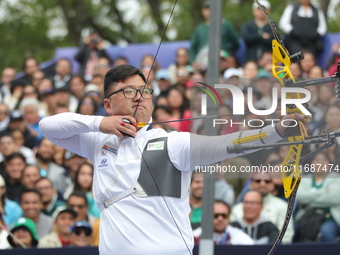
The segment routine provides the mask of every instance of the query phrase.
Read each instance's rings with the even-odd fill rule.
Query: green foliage
[[[2,36],[0,43],[0,70],[7,66],[13,66],[20,72],[24,58],[34,56],[41,62],[53,58],[56,47],[78,46],[82,39],[84,29],[95,28],[102,37],[113,44],[123,41],[131,43],[152,42],[158,42],[174,4],[175,0],[136,0],[138,4],[138,15],[129,21],[126,17],[126,12],[129,7],[125,8],[132,1],[119,0],[19,0],[16,5],[10,4],[11,0],[0,0],[0,7],[5,13],[0,19],[0,29]],[[204,0],[178,0],[175,11],[168,27],[169,35],[174,34],[173,40],[189,40],[196,26],[204,20],[201,13]],[[253,0],[223,0],[223,18],[231,22],[239,33],[244,23],[252,19],[252,8]],[[290,0],[269,0],[272,6],[270,15],[277,25],[283,11]],[[51,23],[57,23],[66,34],[51,37]],[[334,18],[329,21],[329,31],[334,32],[340,31],[340,23]],[[340,17],[340,7],[338,3],[335,17]],[[160,21],[159,16],[164,18]],[[151,15],[157,13],[162,15]]]
[[[328,22],[328,30],[329,32],[338,33],[340,32],[340,24],[339,20],[340,14],[340,2],[339,2],[334,9],[334,17],[329,19]]]

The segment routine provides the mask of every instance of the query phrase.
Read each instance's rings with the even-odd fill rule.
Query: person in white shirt
[[[273,196],[270,192],[274,190],[274,185],[271,173],[265,173],[260,170],[258,173],[253,173],[251,178],[250,189],[258,192],[262,194],[263,198],[263,209],[261,212],[261,216],[265,217],[269,221],[273,223],[280,230],[284,222],[287,206],[287,202],[277,197]],[[231,215],[231,221],[242,220],[244,216],[243,203],[238,203],[232,208]],[[287,244],[291,243],[294,235],[294,224],[292,219],[288,226],[285,234],[282,240],[282,243]]]
[[[322,36],[326,35],[327,29],[327,23],[323,12],[315,7],[311,4],[311,0],[299,0],[299,4],[292,4],[288,5],[284,11],[279,24],[280,28],[286,35],[284,41],[287,48],[290,52],[292,54],[296,53],[302,50],[307,50],[315,54],[316,54],[322,50]]]
[[[40,130],[46,138],[56,144],[91,160],[95,168],[93,183],[93,195],[97,205],[101,209],[99,250],[101,255],[114,254],[160,254],[164,255],[183,254],[192,254],[193,244],[193,238],[189,218],[190,208],[188,200],[191,171],[197,166],[203,166],[237,155],[226,153],[226,147],[232,145],[232,141],[237,138],[257,134],[260,130],[253,130],[221,136],[209,137],[182,132],[175,132],[167,133],[162,129],[152,129],[151,124],[138,129],[134,125],[140,122],[147,123],[151,122],[153,89],[145,85],[146,79],[140,70],[130,65],[120,65],[108,71],[104,81],[104,106],[109,116],[86,116],[74,113],[64,113],[44,118],[40,123]],[[276,127],[266,126],[261,131],[267,133],[267,137],[250,143],[253,144],[271,143],[279,141],[285,129],[280,123]],[[131,124],[126,123],[128,119]]]
[[[240,229],[229,225],[230,206],[222,200],[216,200],[214,204],[214,227],[213,240],[215,244],[224,245],[251,245],[255,244],[254,240],[248,235]],[[193,231],[195,243],[198,243],[202,232],[202,228],[200,227]]]

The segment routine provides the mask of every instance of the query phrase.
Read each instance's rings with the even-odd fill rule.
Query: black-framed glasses
[[[74,231],[75,235],[79,236],[80,235],[82,234],[80,233],[84,233],[86,237],[87,235],[87,237],[91,236],[92,232],[90,229],[86,228],[76,228]]]
[[[224,213],[215,213],[214,216],[215,220],[216,219],[220,216],[224,217],[223,218],[223,219],[227,219],[229,216],[229,214],[227,213],[222,214]]]
[[[125,98],[129,99],[133,99],[137,96],[137,92],[139,92],[141,94],[142,98],[147,99],[151,99],[153,95],[154,90],[150,88],[134,89],[136,88],[123,88],[121,89],[116,91],[107,96],[107,98],[109,98],[113,95],[120,92],[123,92]]]

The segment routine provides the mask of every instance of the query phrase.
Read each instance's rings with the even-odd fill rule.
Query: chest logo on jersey
[[[159,142],[149,143],[147,147],[147,151],[158,150],[164,150],[164,141]]]
[[[101,149],[101,153],[102,155],[106,155],[108,153],[106,152],[114,153],[112,154],[117,155],[118,152],[117,149],[115,149],[108,145],[104,144]]]
[[[108,168],[109,164],[108,166],[108,162],[109,162],[107,158],[102,158],[99,160],[98,169],[101,169]]]

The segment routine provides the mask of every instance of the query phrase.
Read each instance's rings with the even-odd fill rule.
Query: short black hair
[[[223,200],[218,199],[214,201],[214,204],[218,203],[221,204],[225,205],[228,209],[228,210],[229,215],[231,213],[231,209],[230,205]]]
[[[11,154],[6,157],[5,158],[5,165],[10,161],[16,158],[18,158],[22,159],[23,162],[24,160],[26,166],[26,159],[24,155],[22,153],[18,152],[15,152]]]
[[[146,79],[143,73],[137,68],[133,66],[126,64],[122,65],[120,65],[113,68],[109,70],[106,74],[104,78],[104,93],[105,97],[107,97],[110,89],[115,83],[119,82],[123,82],[128,78],[134,75],[138,75],[143,79],[144,83],[146,83]]]
[[[39,199],[42,203],[42,195],[39,190],[30,188],[24,188],[21,193],[20,196],[20,204],[22,201],[23,195],[27,193],[34,193],[38,195],[39,197]]]
[[[88,202],[86,197],[86,193],[81,191],[76,191],[72,192],[69,196],[67,200],[67,206],[71,197],[78,197],[83,198],[83,199],[85,202],[86,206],[88,206]]]

